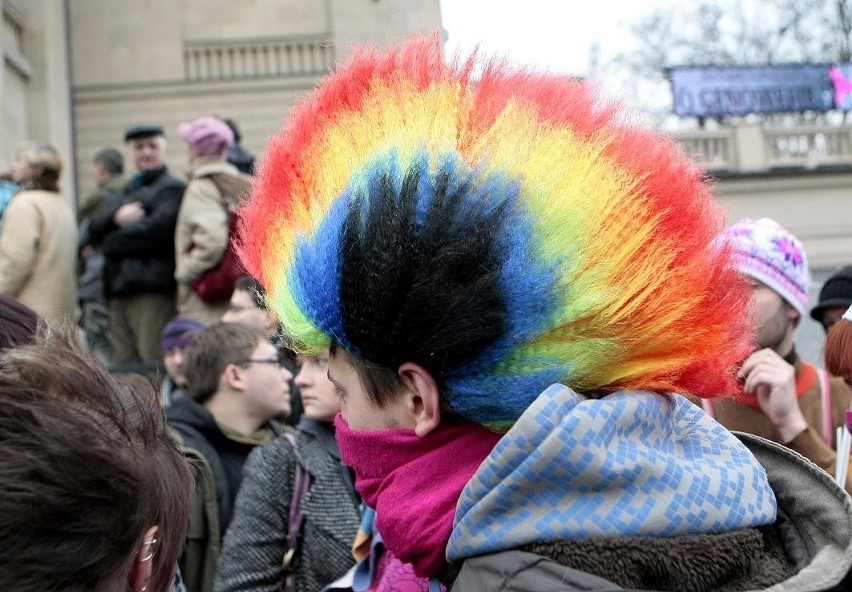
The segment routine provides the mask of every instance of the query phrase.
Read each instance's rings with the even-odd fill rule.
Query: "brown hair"
[[[329,349],[330,355],[339,357],[354,367],[361,385],[370,401],[379,407],[383,407],[391,401],[402,392],[404,386],[399,377],[397,370],[375,364],[351,354],[336,343],[332,343]]]
[[[825,347],[825,352],[826,368],[831,374],[845,378],[848,382],[852,382],[852,322],[844,318],[835,324],[828,332]]]
[[[203,403],[211,398],[218,389],[221,377],[227,366],[241,362],[249,358],[258,345],[266,341],[266,335],[258,328],[240,323],[218,323],[196,334],[192,341],[184,350],[187,391],[196,401]]]
[[[5,589],[27,592],[48,590],[89,591],[124,586],[147,529],[159,525],[149,589],[153,592],[167,591],[173,579],[177,559],[183,547],[193,481],[190,467],[169,435],[161,408],[153,397],[141,395],[114,380],[95,359],[83,353],[70,328],[38,335],[36,343],[6,351],[0,358],[0,517],[0,579]]]
[[[246,276],[239,277],[235,283],[235,290],[243,291],[249,294],[258,308],[265,309],[267,308],[265,300],[265,291],[262,285],[258,280],[251,276],[246,275]]]
[[[33,177],[22,184],[25,189],[36,189],[54,192],[59,192],[58,180],[62,169],[62,161],[57,149],[48,142],[30,142],[19,145],[16,151],[16,155],[21,155],[33,170]]]

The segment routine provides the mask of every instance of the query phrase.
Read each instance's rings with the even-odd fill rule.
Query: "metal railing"
[[[313,36],[219,41],[192,41],[184,43],[184,71],[186,81],[209,81],[290,77],[323,75],[334,65],[334,53],[330,35],[325,34]]]

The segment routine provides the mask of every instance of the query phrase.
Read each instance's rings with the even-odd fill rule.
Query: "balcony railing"
[[[832,164],[852,163],[852,137],[850,128],[826,127],[813,128],[809,127],[790,130],[764,129],[765,152],[768,166],[814,166]]]
[[[219,81],[224,80],[316,76],[326,73],[334,65],[334,54],[330,35],[315,36],[219,41],[191,41],[184,44],[184,71],[186,81]]]
[[[767,128],[757,125],[744,125],[729,129],[722,130],[675,133],[675,137],[687,152],[693,155],[708,169],[733,173],[748,173],[793,168],[812,169],[842,165],[852,166],[852,126],[807,126]]]
[[[736,166],[735,144],[732,130],[725,130],[721,131],[680,133],[675,136],[688,153],[696,156],[704,166],[710,169],[730,169]]]

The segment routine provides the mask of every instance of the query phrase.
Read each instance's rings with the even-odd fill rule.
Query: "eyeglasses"
[[[285,368],[287,365],[287,361],[283,358],[274,358],[272,359],[247,359],[235,362],[236,365],[245,366],[252,364],[272,364],[276,365],[280,368]]]

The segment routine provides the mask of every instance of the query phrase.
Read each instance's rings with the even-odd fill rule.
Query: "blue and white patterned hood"
[[[563,385],[553,385],[543,392],[500,441],[465,488],[457,506],[454,528],[446,553],[449,561],[514,548],[534,542],[626,536],[659,536],[721,532],[773,523],[776,516],[776,501],[764,471],[746,447],[729,432],[682,396],[637,392],[618,392],[597,400],[584,398]]]

